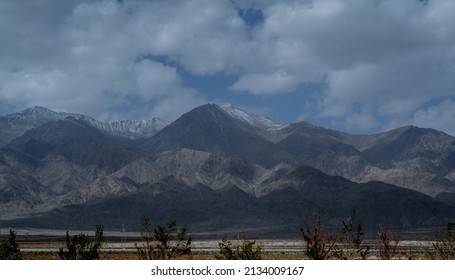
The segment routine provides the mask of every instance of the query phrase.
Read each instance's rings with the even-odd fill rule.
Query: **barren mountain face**
[[[149,121],[125,121],[114,123],[103,123],[79,114],[58,113],[38,107],[0,118],[0,218],[4,224],[44,227],[73,227],[75,218],[86,224],[104,223],[106,227],[115,228],[124,224],[137,225],[141,216],[148,215],[158,220],[177,219],[200,231],[247,228],[278,231],[299,226],[304,216],[319,210],[329,224],[339,222],[354,214],[373,230],[381,223],[403,228],[427,228],[444,224],[455,216],[453,194],[455,190],[455,138],[439,131],[414,127],[404,127],[373,135],[355,135],[314,126],[305,122],[283,125],[262,117],[252,115],[233,107],[226,107],[210,104],[196,108],[170,123],[156,119]]]

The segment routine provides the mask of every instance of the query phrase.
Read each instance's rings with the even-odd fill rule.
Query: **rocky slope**
[[[164,122],[128,122],[105,124],[82,115],[53,112],[43,108],[35,108],[0,118],[0,132],[4,145],[0,150],[0,215],[2,222],[11,225],[74,227],[75,219],[83,223],[102,223],[109,227],[116,227],[122,224],[137,224],[139,217],[146,214],[156,220],[177,219],[189,223],[200,231],[254,228],[263,230],[297,228],[305,214],[320,211],[326,221],[334,225],[356,212],[358,217],[373,230],[381,223],[405,229],[431,227],[443,225],[455,216],[452,194],[455,193],[455,138],[438,131],[413,127],[405,127],[374,135],[353,135],[316,126],[304,122],[282,125],[265,118],[249,114],[236,108],[209,104],[194,109],[167,126]]]
[[[241,159],[268,169],[281,165],[296,167],[306,165],[314,167],[328,174],[342,176],[357,182],[380,181],[415,190],[433,196],[441,192],[455,192],[454,176],[455,172],[455,138],[438,131],[413,127],[406,127],[384,133],[373,135],[353,135],[316,126],[303,122],[289,125],[269,124],[255,120],[254,116],[249,118],[239,113],[234,114],[225,108],[215,105],[206,105],[197,108],[186,114],[151,138],[147,139],[141,146],[151,154],[173,149],[184,148],[210,152],[223,156]]]
[[[4,146],[28,130],[35,128],[47,123],[64,119],[69,117],[83,121],[98,130],[111,135],[123,137],[130,139],[138,139],[152,136],[169,124],[169,122],[156,118],[149,120],[139,120],[141,121],[127,120],[118,122],[106,123],[98,121],[90,117],[80,114],[76,114],[61,112],[55,112],[42,107],[33,107],[19,112],[0,117],[0,147]]]

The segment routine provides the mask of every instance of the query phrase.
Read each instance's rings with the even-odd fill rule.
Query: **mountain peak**
[[[24,125],[34,127],[38,126],[51,121],[55,121],[63,118],[67,116],[62,117],[61,114],[40,106],[36,106],[34,107],[28,108],[17,113],[10,114],[3,117],[2,118],[7,122],[9,126]]]
[[[55,112],[47,108],[40,106],[32,106],[34,107],[27,108],[20,112],[18,113],[24,113],[24,114],[28,113],[45,112],[50,112],[55,113]]]
[[[29,129],[38,127],[47,123],[65,119],[69,117],[79,120],[95,128],[104,133],[131,139],[135,139],[149,137],[155,134],[170,123],[169,122],[156,118],[149,120],[132,121],[128,120],[109,123],[101,122],[85,115],[61,112],[56,112],[40,106],[33,106],[35,107],[28,108],[19,112],[0,117],[0,122],[10,128],[14,128],[22,133]]]
[[[271,132],[278,130],[286,126],[281,124],[280,124],[268,118],[261,116],[248,113],[243,110],[233,106],[224,106],[216,104],[205,104],[194,109],[190,112],[198,114],[206,114],[209,116],[217,119],[221,117],[223,118],[227,117],[231,119],[235,120],[247,125],[253,129]]]
[[[220,106],[221,109],[230,116],[250,125],[251,126],[256,128],[263,129],[270,131],[278,130],[284,127],[284,125],[278,123],[268,118],[256,115],[250,114],[236,107],[232,106]]]

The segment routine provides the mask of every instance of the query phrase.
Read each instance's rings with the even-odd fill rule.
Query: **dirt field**
[[[263,248],[263,252],[260,257],[265,260],[292,260],[307,259],[304,253],[303,243],[298,240],[259,240],[256,242],[261,244]],[[19,244],[24,259],[33,260],[58,260],[60,259],[57,253],[59,248],[64,247],[63,241],[58,242],[23,242]],[[135,242],[105,242],[103,248],[102,259],[109,260],[139,260],[140,258],[135,248]],[[399,245],[397,254],[393,259],[430,259],[428,251],[432,249],[432,241],[402,241]],[[218,241],[210,240],[197,240],[193,242],[192,251],[191,255],[184,255],[177,257],[177,259],[190,260],[211,260],[215,259],[215,254],[218,253]],[[370,252],[367,259],[379,259],[377,245],[370,241],[366,245],[370,247]]]

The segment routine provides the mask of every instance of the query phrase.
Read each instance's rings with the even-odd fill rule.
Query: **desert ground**
[[[24,259],[35,260],[59,260],[58,254],[59,248],[65,248],[65,237],[66,231],[60,230],[34,229],[16,229],[17,241]],[[139,260],[140,258],[135,245],[142,246],[141,233],[136,232],[106,231],[104,237],[101,258],[108,260],[116,259],[119,260]],[[305,246],[303,239],[297,235],[293,238],[250,238],[249,240],[254,241],[261,246],[261,258],[272,260],[285,260],[308,259],[304,252]],[[435,241],[418,235],[407,235],[396,242],[396,252],[393,257],[395,259],[431,259],[430,253],[435,251],[433,245]],[[191,254],[177,256],[177,259],[192,259],[196,260],[205,259],[215,259],[215,255],[219,252],[219,243],[222,237],[199,235],[192,235]],[[369,248],[368,254],[366,259],[379,259],[379,240],[369,237],[364,240],[362,244],[363,248]],[[237,236],[228,236],[234,246],[242,241],[242,237],[239,233]],[[80,233],[80,231],[69,231],[70,235],[74,235]],[[343,249],[343,244],[335,243],[335,247]],[[2,237],[7,233],[7,229],[1,229]],[[83,232],[90,236],[94,235],[93,231]],[[352,258],[357,259],[359,257],[352,253]],[[336,259],[334,256],[328,258]]]

